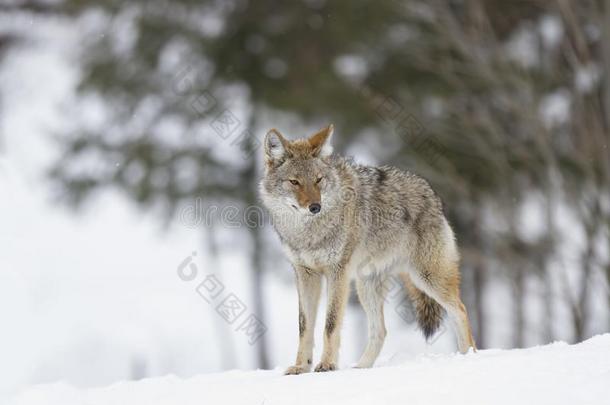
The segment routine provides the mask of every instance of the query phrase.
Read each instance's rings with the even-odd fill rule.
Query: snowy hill
[[[610,404],[610,334],[604,334],[575,345],[560,343],[519,350],[486,350],[464,355],[423,355],[410,362],[367,370],[348,369],[330,373],[314,373],[297,376],[283,376],[280,369],[269,371],[234,371],[216,374],[208,374],[185,380],[170,376],[133,382],[121,382],[105,388],[77,389],[65,384],[40,385],[28,388],[16,395],[9,403],[14,405],[59,404],[65,405],[78,404],[96,405],[121,404],[255,404],[400,404],[531,404]]]

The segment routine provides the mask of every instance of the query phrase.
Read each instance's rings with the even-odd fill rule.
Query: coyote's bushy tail
[[[433,336],[440,326],[443,316],[443,308],[433,299],[417,288],[413,283],[409,275],[405,273],[401,273],[400,275],[413,304],[416,318],[419,326],[427,340]]]

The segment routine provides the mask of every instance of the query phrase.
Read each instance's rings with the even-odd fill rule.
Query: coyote
[[[367,368],[372,366],[381,350],[386,334],[383,309],[385,288],[384,283],[393,273],[400,276],[413,303],[418,323],[426,338],[431,337],[440,325],[444,309],[454,325],[459,350],[463,353],[475,347],[466,310],[460,298],[459,256],[453,232],[443,213],[442,203],[425,180],[411,173],[386,166],[376,167],[360,165],[332,153],[331,138],[334,126],[330,125],[308,138],[290,141],[274,128],[269,131],[264,140],[265,172],[260,187],[262,201],[268,210],[286,255],[294,267],[299,300],[299,344],[295,365],[286,370],[285,374],[298,374],[311,371],[312,363],[314,329],[323,275],[327,282],[327,303],[323,354],[320,362],[315,368],[316,372],[336,370],[341,328],[349,293],[350,279],[355,278],[358,296],[368,318],[368,343],[356,367]]]

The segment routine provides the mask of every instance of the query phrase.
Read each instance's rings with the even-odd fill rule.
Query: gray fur
[[[339,156],[318,154],[321,138],[325,143],[333,130],[329,127],[308,139],[289,142],[275,130],[267,136],[280,137],[268,143],[273,149],[266,148],[266,170],[260,188],[263,203],[268,209],[287,256],[294,266],[298,281],[301,273],[328,278],[329,289],[324,353],[317,371],[336,369],[340,330],[351,277],[356,278],[359,296],[369,319],[369,342],[358,366],[370,368],[381,349],[385,335],[383,316],[383,297],[378,285],[388,274],[399,273],[403,278],[414,301],[419,322],[427,338],[438,328],[442,315],[441,307],[446,309],[457,329],[459,349],[463,352],[474,346],[465,309],[459,297],[459,257],[453,233],[443,213],[442,203],[426,181],[417,175],[387,166],[375,167],[356,164]],[[286,372],[293,374],[309,371],[304,355],[311,353],[310,340],[303,338],[300,342],[296,365]],[[305,336],[315,322],[302,312],[299,322]],[[318,215],[307,211],[307,204],[316,197],[322,208]],[[298,282],[300,300],[307,299],[309,292]],[[278,154],[277,145],[282,145],[282,153]],[[298,185],[291,184],[290,179],[298,181]]]

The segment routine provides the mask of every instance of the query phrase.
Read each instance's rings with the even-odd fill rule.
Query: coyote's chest
[[[315,269],[319,269],[338,264],[344,255],[345,247],[345,235],[340,227],[320,226],[320,223],[310,223],[297,226],[275,228],[280,236],[284,250],[289,259],[293,264]]]
[[[300,251],[294,250],[290,248],[286,248],[286,253],[291,262],[296,265],[313,269],[322,269],[329,266],[332,261],[327,252],[305,251]]]

